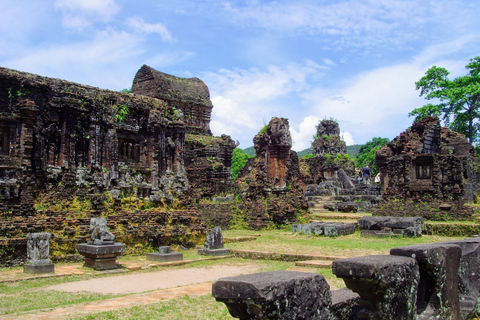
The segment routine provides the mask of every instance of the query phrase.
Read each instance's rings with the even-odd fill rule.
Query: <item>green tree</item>
[[[375,159],[375,155],[376,151],[385,145],[389,142],[388,138],[375,137],[370,141],[369,141],[360,147],[358,154],[355,161],[356,168],[362,168],[369,164],[372,172],[372,178],[378,173],[378,169],[374,161]]]
[[[248,158],[254,158],[243,152],[243,150],[239,148],[235,148],[232,155],[231,170],[232,182],[236,180],[238,177],[239,171],[244,167],[247,162]]]
[[[463,134],[467,137],[470,143],[474,142],[479,138],[480,130],[480,56],[470,59],[471,62],[465,66],[469,74],[451,80],[448,78],[449,72],[447,69],[434,66],[427,70],[426,74],[416,84],[416,89],[420,90],[420,96],[424,96],[428,100],[436,99],[440,102],[436,104],[428,104],[420,108],[415,109],[409,113],[409,116],[415,116],[416,121],[428,115],[436,115],[442,118],[446,126],[453,130]]]

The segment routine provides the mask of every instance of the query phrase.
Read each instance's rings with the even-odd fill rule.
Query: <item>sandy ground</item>
[[[244,274],[257,272],[258,267],[253,264],[241,264],[243,265],[229,266],[225,265],[202,268],[189,268],[174,270],[168,270],[144,273],[140,273],[93,279],[75,282],[61,284],[44,288],[41,290],[52,290],[70,292],[75,292],[84,291],[103,294],[124,294],[137,293],[189,285],[206,282],[214,281],[220,278],[234,276]]]

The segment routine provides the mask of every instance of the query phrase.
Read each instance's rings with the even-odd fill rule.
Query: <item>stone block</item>
[[[352,234],[355,232],[356,227],[356,223],[344,223],[322,222],[314,222],[307,224],[297,224],[292,226],[292,232],[298,232],[306,234],[322,235],[336,237],[336,236]]]
[[[151,261],[166,262],[178,261],[183,260],[183,253],[179,252],[162,253],[156,252],[154,253],[149,253],[146,255],[146,259]]]
[[[414,258],[419,265],[420,279],[418,287],[417,302],[417,307],[418,319],[434,319],[455,320],[460,318],[458,283],[459,280],[458,275],[461,253],[461,247],[451,244],[433,243],[435,244],[416,245],[394,248],[390,249],[390,254]]]
[[[334,320],[354,320],[358,319],[357,314],[360,310],[360,306],[358,305],[360,297],[358,294],[347,288],[332,291],[332,303],[331,310]]]
[[[54,273],[54,264],[50,263],[49,264],[45,264],[35,265],[25,264],[23,267],[24,274],[25,273],[39,274],[48,273]]]
[[[416,319],[416,303],[418,283],[420,278],[418,265],[415,259],[407,257],[382,255],[374,255],[336,260],[333,262],[332,270],[335,275],[343,279],[347,287],[360,295],[359,304],[361,308],[358,315],[360,319],[392,320]]]
[[[337,210],[341,212],[347,212],[345,213],[352,212],[357,212],[358,210],[358,205],[354,202],[342,202],[337,204]]]
[[[460,247],[462,251],[460,260],[460,264],[458,272],[460,309],[461,314],[463,319],[466,319],[472,316],[480,314],[480,237],[476,237],[470,239],[454,241],[443,242],[443,244],[447,244],[456,245]]]
[[[172,253],[172,248],[169,246],[160,246],[158,249],[158,253],[163,254],[167,254]]]
[[[232,317],[241,319],[285,319],[332,319],[329,308],[331,304],[331,294],[329,286],[322,274],[291,271],[271,271],[234,277],[222,278],[214,283],[212,289],[212,294],[215,299],[226,304]]]
[[[360,230],[383,230],[387,229],[396,230],[404,230],[401,232],[397,231],[397,234],[403,234],[403,236],[417,237],[422,235],[424,219],[421,217],[380,217],[364,216],[358,220],[358,223]]]

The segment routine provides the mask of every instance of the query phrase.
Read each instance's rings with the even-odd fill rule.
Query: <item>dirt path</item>
[[[254,272],[259,269],[254,265],[246,264],[236,266],[218,265],[205,268],[188,268],[184,269],[160,271],[144,273],[123,275],[113,277],[99,278],[75,282],[61,284],[44,288],[41,290],[51,290],[71,292],[88,291],[88,292],[104,294],[122,294],[137,293],[188,285],[217,280],[218,278]]]
[[[56,308],[52,310],[40,310],[24,313],[20,315],[0,317],[5,320],[22,319],[67,319],[71,317],[135,306],[151,304],[163,300],[168,300],[187,295],[192,296],[197,296],[211,293],[212,282],[219,278],[257,272],[259,266],[252,264],[243,264],[234,266],[223,265],[204,268],[188,268],[177,270],[171,270],[115,276],[61,284],[44,288],[41,290],[50,290],[72,292],[86,291],[107,294],[128,294],[127,296],[91,302],[70,306]]]

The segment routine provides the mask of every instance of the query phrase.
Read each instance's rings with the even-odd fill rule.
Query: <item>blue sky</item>
[[[332,118],[338,120],[345,141],[349,144],[362,144],[376,137],[393,138],[410,126],[413,120],[407,113],[426,102],[415,89],[415,82],[433,65],[446,67],[454,77],[466,74],[465,66],[471,58],[480,55],[480,1],[430,0],[407,1],[381,0],[312,1],[308,0],[260,1],[157,0],[0,0],[0,66],[114,90],[130,88],[136,71],[144,64],[179,77],[198,77],[208,85],[214,106],[211,127],[214,135],[228,134],[244,148],[253,145],[253,136],[274,116],[288,118],[294,143],[294,149],[299,151],[309,147],[318,121]]]

